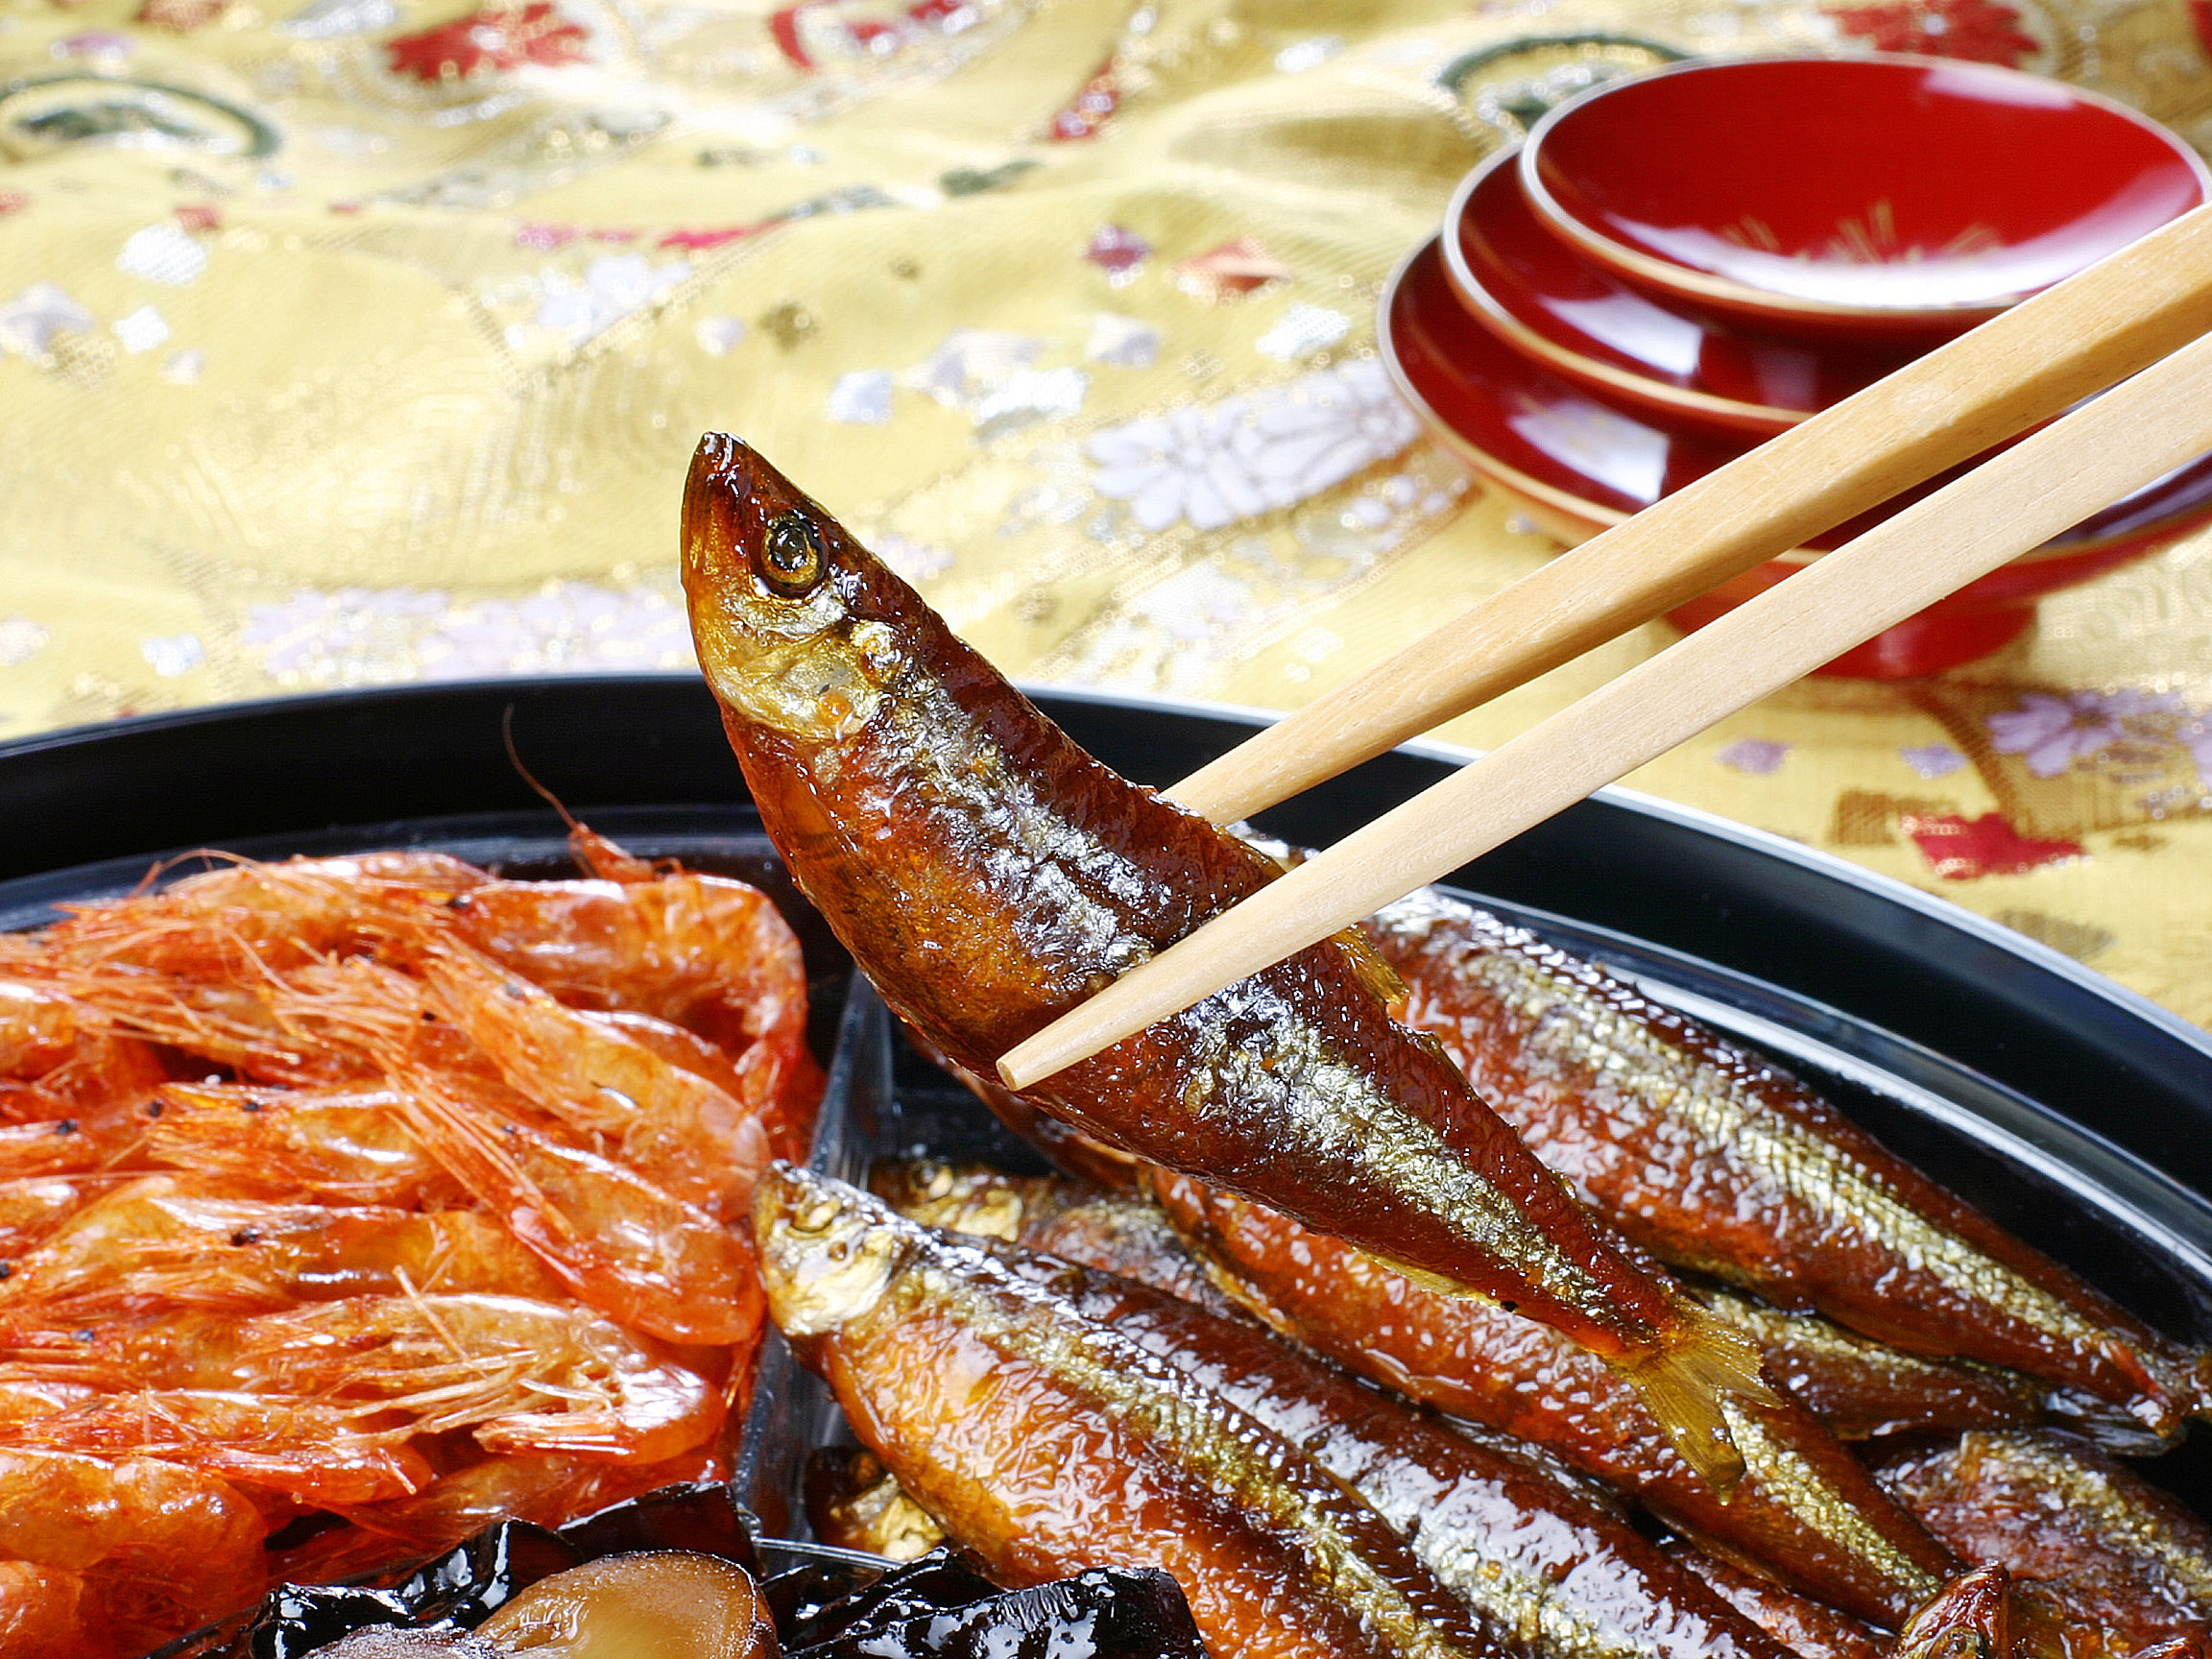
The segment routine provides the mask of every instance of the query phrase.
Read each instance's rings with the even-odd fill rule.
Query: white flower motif
[[[84,331],[96,326],[92,314],[55,283],[40,281],[29,286],[13,299],[0,305],[0,355],[11,349],[30,357],[45,357],[56,334],[68,331]]]
[[[1344,43],[1340,36],[1321,36],[1295,42],[1280,50],[1273,60],[1278,72],[1288,74],[1302,73],[1325,62],[1341,51]]]
[[[1088,359],[1117,367],[1135,369],[1151,368],[1157,360],[1162,335],[1159,329],[1131,317],[1110,312],[1094,313],[1084,351]]]
[[[396,0],[313,0],[277,27],[277,32],[299,39],[328,39],[382,31],[397,24],[400,15]]]
[[[156,308],[146,304],[112,324],[112,330],[127,351],[135,354],[154,349],[166,342],[170,336],[169,326]]]
[[[1309,304],[1291,306],[1274,327],[1255,342],[1255,349],[1263,355],[1286,362],[1310,355],[1340,341],[1350,330],[1351,321],[1340,312]]]
[[[423,678],[435,680],[563,672],[612,672],[691,667],[696,661],[685,611],[668,594],[654,589],[613,589],[583,582],[555,582],[520,601],[484,600],[450,611],[418,644]]]
[[[28,617],[17,614],[0,616],[0,668],[13,667],[29,660],[49,643],[51,636],[46,629]]]
[[[892,418],[893,377],[888,371],[857,371],[841,375],[828,397],[824,413],[827,419],[845,423],[875,425],[888,424]]]
[[[316,685],[370,685],[420,679],[445,680],[559,672],[611,672],[690,667],[695,661],[683,608],[670,593],[654,587],[613,589],[587,582],[556,582],[522,599],[487,599],[455,605],[445,590],[403,588],[300,591],[281,603],[250,606],[240,643],[259,651],[263,672],[286,684]]]
[[[1015,373],[1032,367],[1046,343],[1038,337],[987,330],[961,329],[950,332],[929,357],[900,376],[901,383],[927,394],[948,408],[967,408],[1006,383]]]
[[[170,382],[181,385],[195,384],[204,374],[205,367],[205,352],[197,349],[174,351],[165,358],[161,371],[162,377]]]
[[[208,255],[202,244],[174,223],[161,223],[136,230],[126,242],[116,260],[116,267],[126,275],[172,286],[185,286],[193,282],[207,267]]]
[[[689,262],[676,259],[655,266],[642,253],[602,254],[588,265],[581,285],[550,294],[541,302],[534,320],[541,326],[569,332],[572,345],[591,338],[626,317],[661,299],[690,275]]]
[[[1091,378],[1082,369],[1064,367],[1046,371],[1025,369],[1013,372],[1000,386],[975,401],[974,416],[977,441],[984,442],[1041,420],[1070,417],[1080,411]]]
[[[700,348],[710,355],[718,357],[725,355],[743,339],[747,331],[745,324],[735,317],[720,315],[700,319],[694,329],[694,337]]]
[[[188,633],[175,636],[151,637],[141,640],[141,656],[160,678],[178,678],[203,665],[205,661],[204,646],[196,635]]]
[[[1207,531],[1304,500],[1408,446],[1420,432],[1416,419],[1391,389],[1379,363],[1363,359],[1254,394],[1235,396],[1212,405],[1190,405],[1095,433],[1087,446],[1096,493],[1130,503],[1132,515],[1146,531],[1161,532],[1181,521]]]

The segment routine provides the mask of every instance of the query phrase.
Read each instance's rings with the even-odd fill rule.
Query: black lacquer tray
[[[2067,958],[1938,900],[1778,838],[1622,791],[1606,791],[1456,874],[1453,882],[1567,948],[1598,958],[1812,1078],[1879,1136],[1972,1201],[2177,1336],[2212,1339],[2212,1037]],[[780,876],[703,685],[691,677],[657,676],[468,684],[337,693],[133,720],[0,745],[0,928],[38,925],[55,904],[133,886],[155,861],[206,846],[266,856],[428,844],[522,875],[568,873],[562,828],[507,759],[503,720],[524,763],[580,815],[636,851],[746,876],[774,891],[799,923],[818,989],[817,1042],[833,1070],[816,1163],[856,1178],[873,1157],[917,1149],[1033,1166],[967,1094],[909,1051],[864,983],[853,984],[837,946]],[[1238,741],[1256,717],[1186,704],[1060,692],[1037,700],[1091,751],[1133,779],[1165,784]],[[770,1531],[805,1530],[791,1499],[805,1453],[840,1432],[833,1407],[773,1343],[755,1403],[748,1490]],[[1459,754],[1417,746],[1382,757],[1267,815],[1262,827],[1292,841],[1324,845],[1445,774]],[[2202,1435],[2147,1471],[2212,1513],[2212,1455]]]

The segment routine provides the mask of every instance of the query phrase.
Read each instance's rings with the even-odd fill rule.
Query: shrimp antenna
[[[511,703],[503,707],[501,725],[503,747],[511,765],[519,778],[556,812],[573,834],[589,832],[559,797],[540,781],[521,760],[513,733],[513,728],[516,706]]]

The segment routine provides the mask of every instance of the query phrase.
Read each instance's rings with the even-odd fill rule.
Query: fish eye
[[[758,576],[775,593],[791,598],[803,597],[814,589],[826,572],[826,558],[813,525],[800,512],[792,511],[780,516],[768,528],[757,565]]]

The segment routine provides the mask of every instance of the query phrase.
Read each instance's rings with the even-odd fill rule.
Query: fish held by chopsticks
[[[1019,1588],[1107,1563],[1159,1565],[1181,1582],[1211,1652],[1258,1659],[1503,1659],[1471,1618],[1378,1515],[1295,1449],[1125,1338],[1082,1317],[981,1251],[921,1229],[858,1190],[780,1163],[757,1184],[753,1214],[772,1314],[802,1358],[828,1379],[857,1437],[998,1580]]]
[[[708,435],[694,458],[684,501],[685,580],[699,656],[765,824],[796,879],[899,1015],[957,1065],[986,1075],[1005,1049],[1276,877],[1265,855],[1095,763],[1034,709],[830,517],[733,437]],[[1626,1252],[1480,1100],[1435,1045],[1393,1021],[1390,977],[1355,938],[1315,945],[1050,1079],[1028,1096],[1054,1116],[1131,1152],[1238,1190],[1420,1274],[1524,1311],[1601,1358],[1634,1386],[1684,1455],[1724,1492],[1742,1473],[1727,1403],[1772,1400],[1753,1348]]]

